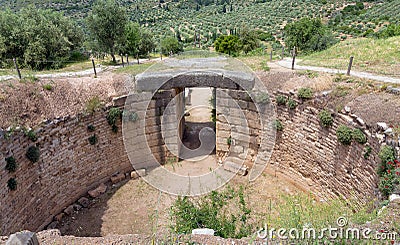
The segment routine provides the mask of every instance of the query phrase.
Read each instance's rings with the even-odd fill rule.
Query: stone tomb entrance
[[[149,183],[162,191],[178,195],[200,195],[215,189],[225,184],[236,174],[248,175],[252,181],[261,173],[267,163],[272,151],[275,140],[275,131],[272,124],[274,116],[274,109],[269,100],[267,91],[258,84],[254,75],[249,71],[245,72],[238,69],[231,70],[238,67],[243,69],[244,65],[225,57],[178,59],[180,57],[168,59],[151,70],[137,76],[135,80],[135,89],[128,96],[126,100],[123,119],[123,129],[124,143],[129,159],[135,169],[147,169],[148,175],[143,177]],[[185,123],[186,109],[185,90],[200,87],[209,89],[215,98],[214,103],[216,110],[215,123],[209,122],[200,126],[197,144],[189,145],[181,141],[187,137],[189,124]],[[179,167],[179,161],[199,162],[204,161],[210,164],[209,171],[194,175],[189,172],[179,173],[172,171],[170,165]],[[208,158],[215,152],[215,158]]]

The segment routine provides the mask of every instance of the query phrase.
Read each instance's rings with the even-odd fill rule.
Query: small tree
[[[161,48],[162,52],[164,55],[168,55],[171,52],[175,54],[180,52],[183,51],[183,47],[182,46],[175,37],[165,37],[165,38],[161,40]]]
[[[241,48],[241,42],[238,36],[234,35],[222,35],[218,37],[214,44],[215,48],[216,51],[219,52],[231,55],[237,53]]]
[[[112,57],[113,62],[116,62],[115,53],[116,53],[118,44],[119,44],[125,41],[124,34],[128,19],[125,8],[121,7],[116,1],[110,0],[97,0],[93,6],[92,11],[86,19],[87,26],[90,32],[91,38],[95,40],[98,44],[100,51],[108,52]]]
[[[304,18],[298,21],[288,24],[284,27],[284,39],[286,44],[290,49],[294,47],[304,51],[318,51],[326,49],[330,46],[339,41],[333,37],[332,31],[328,30],[326,26],[321,23],[323,22],[319,19]]]

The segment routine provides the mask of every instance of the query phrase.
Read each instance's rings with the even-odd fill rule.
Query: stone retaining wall
[[[270,162],[272,167],[290,177],[293,181],[303,185],[310,189],[316,194],[323,199],[334,197],[342,197],[346,199],[355,199],[360,203],[364,203],[380,195],[377,186],[378,178],[376,172],[377,163],[380,161],[377,155],[380,148],[379,140],[369,131],[369,126],[361,123],[363,121],[344,114],[334,114],[334,123],[332,127],[325,128],[320,125],[318,113],[321,112],[313,106],[311,102],[303,104],[301,104],[294,110],[290,110],[285,106],[278,106],[277,111],[278,117],[284,127],[283,131],[278,133],[274,152]],[[368,140],[367,144],[373,149],[368,159],[364,159],[364,154],[366,145],[362,145],[354,141],[350,146],[343,145],[337,140],[336,131],[337,127],[342,124],[346,125],[352,128],[360,128],[367,136]]]

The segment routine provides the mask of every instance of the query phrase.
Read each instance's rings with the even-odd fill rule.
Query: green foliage
[[[118,131],[118,126],[116,124],[117,120],[122,116],[122,113],[120,109],[118,108],[111,108],[108,113],[107,117],[107,121],[110,126],[112,127],[112,131],[115,133],[119,132]]]
[[[321,125],[325,127],[329,127],[333,125],[333,118],[331,112],[330,112],[327,110],[323,110],[319,113],[318,117],[319,116],[320,121]]]
[[[261,62],[261,66],[262,70],[266,72],[270,71],[270,66],[269,68],[268,63],[264,61],[265,62]]]
[[[241,46],[241,50],[246,54],[260,46],[260,41],[258,38],[257,32],[255,30],[251,30],[247,27],[242,27],[242,28],[239,34],[239,38]]]
[[[101,102],[100,98],[97,96],[95,96],[93,97],[87,101],[86,106],[86,112],[91,113],[91,114],[98,110],[101,106],[102,103]]]
[[[382,177],[386,173],[388,169],[393,169],[393,165],[387,163],[394,163],[395,159],[396,161],[395,153],[394,149],[392,147],[388,146],[382,146],[378,155],[381,160],[381,162],[379,166],[377,171],[378,175]]]
[[[96,135],[97,134],[94,134],[88,138],[88,140],[91,145],[95,145],[98,141],[98,139]]]
[[[232,138],[230,135],[227,139],[227,144],[229,147],[232,143]]]
[[[17,165],[15,158],[12,156],[5,158],[6,164],[5,169],[10,173],[11,173],[15,172],[18,166]]]
[[[52,91],[53,88],[51,84],[45,84],[44,86],[43,84],[43,89],[50,91]]]
[[[92,48],[100,52],[106,52],[110,54],[114,63],[116,62],[115,54],[116,54],[118,45],[122,44],[125,40],[124,41],[125,33],[125,28],[128,22],[128,17],[125,8],[119,5],[116,1],[110,0],[97,0],[92,7],[92,11],[86,19],[86,24],[90,33],[90,36],[94,44]]]
[[[161,49],[163,54],[165,55],[169,55],[171,51],[174,54],[176,54],[183,51],[183,47],[175,37],[166,37],[161,40]]]
[[[90,132],[94,132],[95,130],[95,126],[91,124],[87,126],[87,130]]]
[[[352,135],[353,139],[357,142],[361,144],[365,144],[367,141],[367,139],[365,135],[362,131],[363,130],[358,129],[354,129]]]
[[[281,121],[277,119],[273,121],[274,125],[274,128],[278,131],[283,131],[284,128]]]
[[[13,191],[17,189],[17,182],[15,178],[11,178],[7,181],[7,185],[10,190]]]
[[[31,130],[25,131],[25,135],[33,142],[36,142],[38,138],[36,133],[33,129],[29,129]]]
[[[250,221],[251,210],[247,206],[242,186],[238,191],[228,187],[226,190],[218,192],[219,191],[214,191],[198,200],[197,202],[186,197],[179,197],[175,202],[171,208],[171,217],[174,223],[173,226],[173,230],[178,233],[183,233],[190,234],[193,229],[200,228],[207,228],[215,230],[215,235],[225,238],[235,238],[239,239],[253,234],[254,228]]]
[[[400,162],[396,158],[395,152],[393,148],[389,146],[383,146],[380,151],[378,155],[382,161],[378,167],[377,172],[380,177],[379,185],[379,189],[383,195],[386,198],[392,194],[394,190],[400,186]]]
[[[310,88],[301,88],[299,89],[297,94],[298,98],[303,99],[311,99],[313,97],[314,93],[312,89]]]
[[[379,38],[387,38],[395,36],[400,36],[400,24],[389,24],[386,28],[382,29],[378,32],[377,32],[375,36]]]
[[[296,108],[298,105],[296,101],[291,98],[289,98],[287,102],[287,105],[290,110],[292,110],[296,109]]]
[[[62,13],[37,8],[31,4],[16,13],[6,10],[0,12],[0,60],[16,58],[20,67],[27,67],[36,70],[41,70],[47,68],[58,68],[63,66],[65,61],[69,59],[72,51],[79,49],[83,41],[83,32],[71,19],[64,17]],[[0,67],[5,64],[0,63]]]
[[[366,146],[364,149],[364,159],[368,159],[370,155],[372,152],[372,148],[370,146]]]
[[[320,19],[303,18],[298,21],[291,23],[287,24],[284,29],[284,36],[286,45],[290,50],[295,46],[298,50],[305,51],[320,51],[326,49],[336,43],[337,41],[333,36],[332,32],[325,27]]]
[[[279,94],[276,98],[277,105],[286,105],[287,101],[288,100],[286,96],[280,95]]]
[[[34,146],[30,146],[27,151],[26,153],[26,157],[33,163],[37,162],[40,158],[40,151],[38,147]]]
[[[218,52],[227,54],[232,55],[237,55],[237,54],[240,50],[242,45],[240,40],[238,36],[234,35],[222,35],[218,37],[214,44],[215,50]]]
[[[352,130],[348,127],[344,125],[340,125],[337,129],[336,134],[339,142],[343,144],[344,145],[350,145],[352,141],[353,135]]]

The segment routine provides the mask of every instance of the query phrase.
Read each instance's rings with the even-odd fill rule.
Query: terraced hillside
[[[199,41],[199,34],[203,44],[211,44],[217,34],[229,34],[235,31],[243,25],[270,33],[279,39],[282,33],[282,27],[287,23],[305,16],[323,18],[326,22],[331,23],[332,28],[337,31],[337,37],[342,36],[343,40],[349,36],[362,36],[385,27],[389,23],[398,23],[400,19],[400,0],[386,1],[365,1],[359,10],[351,8],[356,5],[356,1],[342,0],[308,0],[302,1],[282,0],[256,0],[250,1],[238,0],[117,0],[128,9],[130,18],[144,26],[148,26],[156,37],[167,34],[176,35],[185,42],[192,42],[195,38]],[[84,18],[90,10],[93,0],[0,0],[0,8],[9,8],[16,10],[29,4],[34,4],[39,7],[64,11],[66,15],[72,16],[82,24]]]

